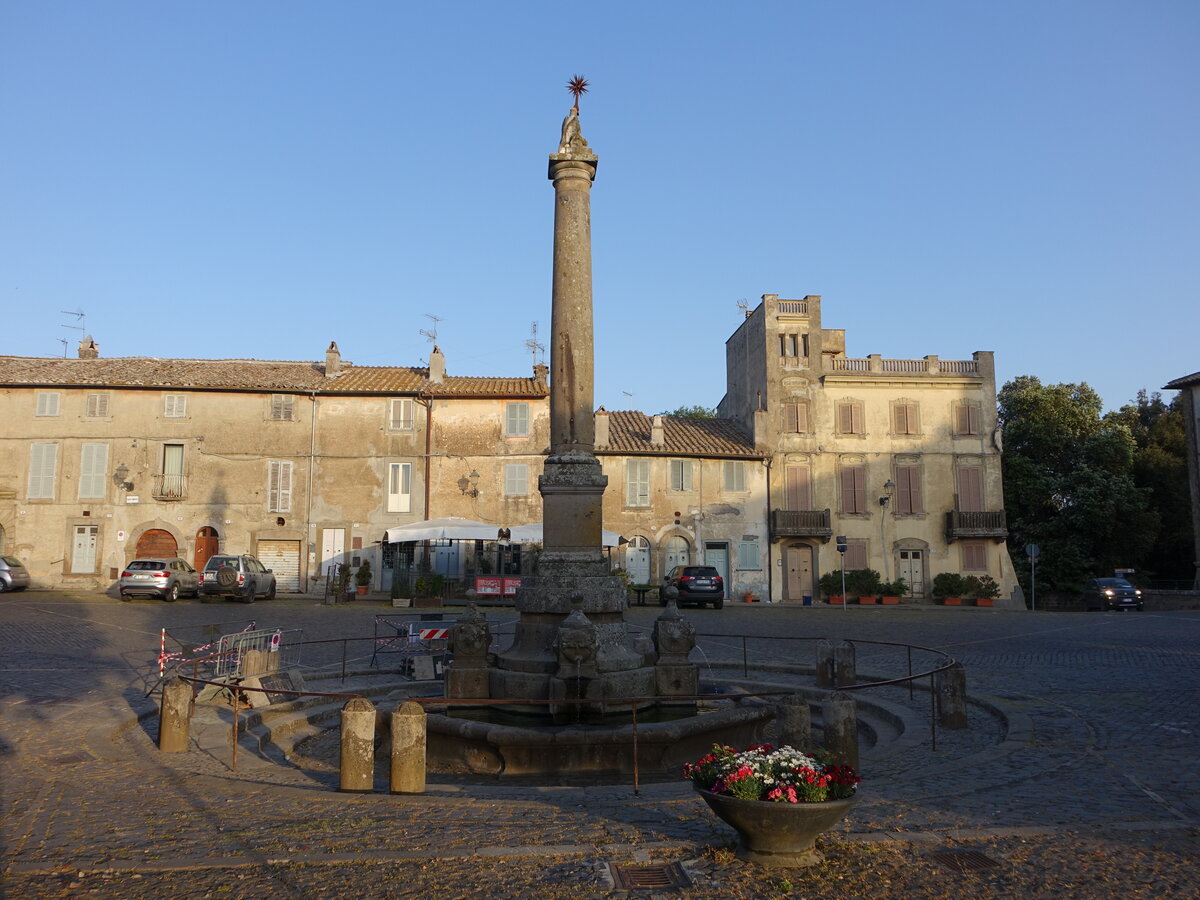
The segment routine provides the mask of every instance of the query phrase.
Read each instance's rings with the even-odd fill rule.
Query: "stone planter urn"
[[[809,803],[787,803],[740,799],[723,794],[717,794],[694,787],[715,814],[735,830],[739,837],[738,857],[766,866],[779,867],[804,867],[819,863],[824,857],[815,847],[816,838],[843,818],[857,802],[857,795],[848,799]]]

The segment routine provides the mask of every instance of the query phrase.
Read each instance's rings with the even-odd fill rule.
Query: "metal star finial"
[[[574,75],[571,80],[567,83],[567,88],[574,96],[574,103],[573,107],[577,112],[579,108],[579,99],[582,94],[588,92],[589,84],[582,75]]]

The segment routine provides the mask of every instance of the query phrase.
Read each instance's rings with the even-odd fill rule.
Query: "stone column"
[[[792,747],[804,753],[811,753],[811,716],[808,702],[803,695],[796,694],[784,697],[776,707],[777,728],[780,744]]]
[[[405,702],[391,713],[390,793],[424,793],[426,788],[426,746],[427,724],[425,709],[420,704],[410,700]]]
[[[956,662],[948,669],[935,675],[939,712],[939,720],[943,728],[954,730],[968,728],[968,719],[966,697],[965,670],[961,663]]]
[[[831,640],[822,639],[817,642],[815,654],[815,682],[817,686],[826,688],[834,686],[834,646]]]
[[[343,792],[367,793],[372,791],[374,786],[374,745],[376,714],[374,705],[364,698],[353,698],[346,703],[341,712],[340,759],[340,777],[339,790]]]
[[[856,652],[853,643],[849,641],[842,641],[834,650],[835,683],[838,687],[856,684],[857,679],[856,672]]]
[[[178,676],[168,679],[163,688],[160,710],[158,744],[160,751],[167,752],[184,752],[188,750],[189,742],[189,730],[193,693],[191,685]]]
[[[843,692],[834,692],[823,703],[822,710],[824,721],[824,748],[837,756],[840,762],[859,768],[859,759],[856,702],[852,696]]]

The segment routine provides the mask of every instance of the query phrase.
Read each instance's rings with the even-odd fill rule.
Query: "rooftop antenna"
[[[540,360],[544,358],[544,345],[537,340],[538,327],[538,323],[535,321],[531,323],[531,337],[524,342],[525,347],[531,352],[534,365],[538,364]]]
[[[67,339],[59,338],[59,342],[63,344],[63,358],[66,359],[68,354],[68,343],[69,343]]]
[[[62,314],[67,315],[75,316],[79,324],[74,326],[62,324],[60,327],[68,328],[73,330],[86,331],[85,313],[81,309],[74,311],[60,311]]]
[[[748,299],[744,298],[740,298],[736,304],[746,318],[750,316]]]
[[[443,317],[439,317],[432,314],[424,314],[426,318],[430,318],[432,325],[428,330],[420,328],[419,332],[422,336],[426,337],[430,343],[436,343],[437,337],[437,327],[439,322],[443,321]]]

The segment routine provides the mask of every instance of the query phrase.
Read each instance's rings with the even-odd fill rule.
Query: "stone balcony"
[[[977,360],[943,360],[933,355],[918,359],[898,359],[884,358],[877,354],[873,354],[865,358],[831,357],[826,360],[828,370],[835,372],[845,372],[883,374],[972,375],[980,374],[979,364]]]
[[[1004,511],[965,511],[953,510],[946,513],[946,537],[948,542],[963,539],[978,539],[983,538],[1001,541],[1007,538],[1006,515]]]
[[[771,517],[771,532],[773,538],[816,537],[828,542],[832,535],[830,508],[821,510],[795,510],[773,509]]]

